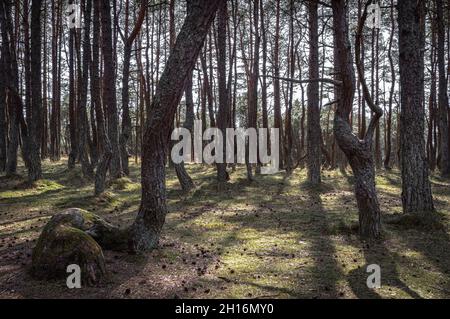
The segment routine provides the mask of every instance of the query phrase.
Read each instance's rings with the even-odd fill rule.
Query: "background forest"
[[[0,9],[0,298],[66,297],[199,298],[450,298],[450,151],[450,109],[448,99],[448,76],[450,72],[450,1],[441,0],[418,1],[410,0],[170,0],[164,1],[114,0],[108,1],[2,0]],[[173,163],[170,156],[172,129],[181,126],[193,132],[195,120],[201,121],[203,128],[279,128],[279,152],[281,171],[273,175],[260,175],[262,164],[215,164]],[[83,289],[66,288],[67,264],[81,265]],[[371,264],[381,265],[381,289],[368,289],[366,267]]]

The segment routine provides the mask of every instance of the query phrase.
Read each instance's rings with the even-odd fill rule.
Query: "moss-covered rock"
[[[114,248],[114,246],[121,247],[122,244],[126,245],[126,231],[122,231],[105,221],[101,217],[84,210],[75,208],[71,208],[53,216],[43,230],[33,251],[32,266],[31,272],[34,277],[41,279],[52,279],[65,277],[69,274],[66,273],[67,266],[71,264],[76,264],[80,266],[81,270],[82,279],[85,284],[94,284],[99,282],[106,274],[106,268],[102,248]]]

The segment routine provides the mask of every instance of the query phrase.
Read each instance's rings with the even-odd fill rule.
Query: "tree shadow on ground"
[[[367,272],[367,266],[374,264],[379,265],[381,269],[381,286],[387,286],[394,287],[399,289],[412,298],[422,298],[419,294],[406,285],[400,278],[397,268],[397,263],[402,258],[396,254],[389,251],[382,240],[376,242],[363,244],[362,249],[366,263],[365,266],[356,268],[348,273],[348,282],[353,292],[358,298],[367,299],[380,299],[381,297],[374,288],[369,288],[367,284],[368,275],[372,274]]]
[[[327,214],[327,210],[325,209],[320,195],[330,190],[330,186],[322,182],[321,186],[312,186],[307,183],[303,183],[301,189],[306,191],[307,195],[307,204],[314,213],[313,221],[317,227],[308,227],[303,231],[311,245],[309,251],[314,260],[314,265],[312,269],[312,287],[316,287],[317,291],[312,294],[305,295],[306,297],[321,298],[337,298],[343,295],[340,291],[337,283],[340,277],[342,277],[342,272],[336,260],[336,252],[335,247],[329,235],[330,234]]]
[[[390,228],[403,233],[403,235],[400,239],[403,244],[410,249],[419,253],[425,257],[430,266],[425,266],[424,271],[438,272],[447,280],[442,283],[444,287],[429,287],[436,288],[450,294],[450,237],[448,233],[448,220],[446,216],[436,211],[435,215],[425,219],[415,216],[400,215],[400,222],[392,223],[388,224]]]

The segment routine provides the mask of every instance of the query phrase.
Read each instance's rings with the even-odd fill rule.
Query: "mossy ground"
[[[160,248],[142,256],[106,251],[105,256],[110,275],[108,281],[100,286],[68,290],[64,280],[48,282],[32,280],[28,273],[31,260],[31,251],[43,227],[52,215],[67,207],[79,207],[100,215],[114,224],[124,226],[134,219],[140,200],[139,166],[131,164],[131,176],[112,183],[104,194],[97,198],[93,196],[93,183],[83,179],[79,168],[68,172],[65,161],[54,163],[44,161],[44,179],[33,185],[27,185],[23,179],[0,177],[0,298],[42,297],[55,298],[93,298],[97,297],[116,298],[268,298],[450,298],[450,182],[436,177],[432,178],[433,192],[441,226],[431,230],[418,227],[413,223],[384,223],[383,240],[370,244],[361,242],[357,235],[357,212],[351,184],[351,172],[344,175],[336,171],[324,171],[322,187],[312,187],[306,183],[305,171],[298,169],[288,178],[282,173],[270,176],[257,176],[253,184],[246,181],[244,168],[239,168],[231,174],[231,180],[225,191],[218,193],[213,166],[186,165],[198,188],[183,195],[172,168],[168,168],[168,200],[169,211]],[[390,215],[401,213],[400,186],[400,174],[395,170],[391,172],[380,172],[377,177],[377,186],[384,219],[388,220]],[[381,288],[373,290],[366,287],[366,266],[374,263],[381,266]]]

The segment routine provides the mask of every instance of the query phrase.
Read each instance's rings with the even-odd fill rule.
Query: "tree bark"
[[[75,40],[76,32],[74,28],[69,29],[69,60],[68,64],[69,70],[69,119],[70,151],[68,161],[68,168],[73,169],[77,160],[78,156],[77,125],[76,109],[75,76],[75,61],[74,52]]]
[[[273,62],[274,74],[273,88],[274,92],[274,128],[278,128],[279,130],[280,141],[281,145],[284,145],[283,141],[284,141],[283,129],[282,120],[281,110],[280,87],[280,83],[279,79],[280,75],[279,56],[279,50],[280,28],[280,0],[276,0],[276,19],[275,26],[274,49],[274,58]],[[280,152],[279,156],[280,160],[280,168],[284,167],[283,155],[282,153],[283,147],[280,147]]]
[[[428,165],[425,153],[424,136],[424,120],[425,114],[423,100],[424,63],[425,1],[401,1],[397,4],[398,10],[399,40],[399,58],[401,97],[400,130],[400,141],[402,184],[402,200],[404,213],[414,213],[425,215],[434,210],[429,177]]]
[[[436,155],[437,147],[437,140],[435,139],[436,131],[436,113],[437,109],[436,104],[436,59],[435,48],[437,47],[436,42],[436,34],[435,19],[431,19],[431,37],[430,60],[430,81],[429,106],[428,136],[427,137],[427,147],[429,166],[431,171],[434,171],[437,165],[437,159]]]
[[[8,128],[7,134],[9,138],[6,153],[5,171],[7,176],[16,174],[17,166],[17,153],[19,142],[19,120],[23,119],[22,106],[19,94],[19,84],[18,80],[19,76],[17,60],[15,48],[16,39],[13,28],[11,13],[11,6],[5,1],[0,4],[0,14],[1,34],[2,44],[1,51],[2,59],[1,63],[3,67],[2,72],[3,76],[0,79],[0,89],[3,90],[3,100],[5,104],[5,111],[8,115],[8,125],[4,128]]]
[[[262,45],[262,74],[261,93],[262,127],[268,129],[269,133],[268,105],[267,99],[268,95],[267,90],[267,29],[265,13],[264,5],[264,1],[260,0],[260,17]],[[270,149],[270,144],[269,142],[267,146],[266,144],[267,149]]]
[[[319,98],[319,82],[313,82],[308,84],[307,92],[308,98],[307,123],[307,170],[308,181],[314,185],[320,184],[321,180],[321,175],[320,171],[321,163],[321,134],[320,121]],[[314,0],[308,2],[309,28],[309,78],[312,79],[319,78],[319,63],[318,58],[319,54],[318,41],[318,1]]]
[[[100,18],[101,6],[100,1],[94,1],[93,20],[93,31],[92,52],[91,75],[91,94],[93,106],[95,109],[95,114],[97,125],[98,137],[98,144],[99,162],[96,169],[95,176],[95,188],[94,192],[96,196],[100,194],[105,190],[106,176],[112,155],[112,150],[106,130],[101,95],[99,73],[100,60],[99,56],[100,46],[99,48],[100,38]]]
[[[31,115],[30,120],[27,124],[28,128],[27,145],[28,143],[29,160],[28,167],[28,178],[29,182],[33,182],[41,178],[42,174],[40,152],[40,141],[42,133],[40,126],[42,119],[42,109],[41,64],[41,8],[42,4],[41,0],[32,0],[31,9],[31,63],[30,67],[31,91]]]
[[[253,15],[254,37],[253,63],[250,77],[248,87],[248,101],[247,124],[247,128],[257,128],[257,119],[258,97],[258,90],[259,68],[259,51],[260,47],[259,24],[259,0],[252,1],[253,5]],[[246,155],[247,179],[252,182],[253,178],[253,167],[252,163],[249,163],[249,150],[250,148],[247,142]]]
[[[445,27],[443,13],[443,0],[436,0],[437,33],[438,41],[437,56],[438,60],[439,80],[438,112],[439,116],[440,142],[440,172],[443,177],[450,177],[450,162],[449,139],[448,112],[449,104],[447,92],[447,80],[445,66]]]
[[[43,59],[42,82],[42,101],[41,138],[40,144],[41,150],[40,154],[42,159],[48,158],[48,93],[47,89],[48,77],[47,68],[48,70],[47,61],[47,54],[45,54]],[[43,52],[47,52],[47,28],[45,27],[47,23],[47,6],[44,0],[44,14],[43,19],[44,23],[43,34]]]
[[[7,80],[6,75],[12,76],[8,71],[8,62],[5,56],[10,56],[10,45],[7,21],[10,14],[10,5],[6,2],[0,4],[0,26],[2,45],[0,53],[0,74],[4,74],[0,79],[0,172],[4,172],[6,170],[7,156],[7,132],[8,124],[6,120],[7,107],[6,98]]]
[[[116,98],[115,71],[114,69],[115,65],[113,53],[112,33],[111,24],[111,9],[109,1],[101,1],[101,24],[103,65],[103,84],[102,88],[104,108],[107,112],[106,121],[107,119],[107,131],[109,140],[111,145],[112,155],[109,167],[110,175],[112,179],[120,178],[122,175],[119,141],[119,133],[118,116]]]
[[[83,50],[81,79],[81,83],[78,83],[79,97],[79,104],[77,107],[77,115],[79,135],[78,136],[78,153],[81,163],[83,176],[91,179],[94,175],[93,168],[90,161],[89,154],[89,140],[88,135],[89,129],[87,111],[87,99],[89,75],[90,58],[91,54],[90,49],[90,32],[91,18],[92,0],[82,0],[81,4],[84,15],[84,30]]]
[[[228,18],[226,1],[222,1],[220,4],[217,15],[217,25],[218,47],[218,53],[217,57],[218,67],[218,79],[219,101],[219,105],[217,117],[218,127],[221,131],[223,135],[223,150],[224,158],[225,160],[226,138],[226,130],[230,125],[230,115],[228,99],[226,73],[226,50],[227,22]],[[217,178],[219,187],[219,191],[229,178],[226,168],[226,163],[224,159],[223,163],[217,163]]]
[[[287,175],[291,173],[293,169],[292,150],[293,146],[292,125],[292,118],[293,96],[293,82],[289,82],[287,87],[288,95],[285,115],[284,138],[284,162]],[[295,63],[294,40],[294,0],[289,0],[289,42],[287,54],[288,56],[288,67],[289,73],[291,78],[294,78],[295,70]]]
[[[50,119],[50,159],[57,162],[60,158],[60,119],[60,102],[61,98],[59,76],[61,70],[58,50],[59,48],[58,43],[58,39],[60,35],[59,31],[61,22],[60,7],[57,1],[53,0],[52,3],[52,43],[51,47],[52,59],[52,103]]]
[[[392,108],[395,89],[395,83],[396,79],[395,70],[392,54],[392,49],[394,34],[395,25],[394,14],[394,5],[393,0],[391,0],[390,18],[391,24],[391,30],[388,49],[388,56],[390,68],[391,76],[391,85],[389,94],[388,109],[388,115],[385,128],[387,132],[386,137],[386,148],[385,153],[384,168],[388,171],[391,167],[390,163],[392,148]]]

